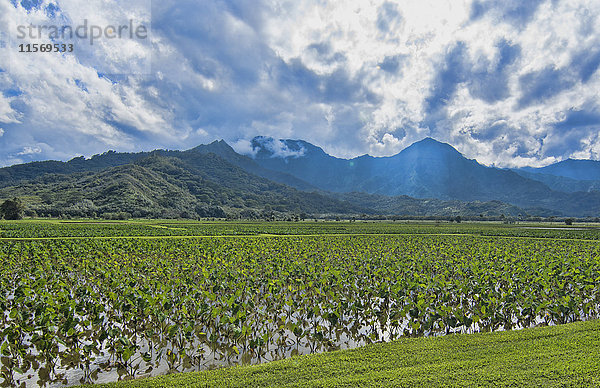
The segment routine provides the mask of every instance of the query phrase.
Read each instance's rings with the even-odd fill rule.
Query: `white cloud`
[[[306,151],[304,147],[300,145],[298,149],[290,149],[284,141],[277,139],[268,138],[264,138],[260,140],[261,146],[272,153],[271,157],[276,158],[297,158],[305,155]]]
[[[17,154],[21,156],[28,155],[38,154],[42,152],[42,149],[38,146],[25,146],[22,151]]]
[[[202,128],[198,128],[196,131],[196,134],[202,137],[208,137],[209,135],[209,134],[206,130]]]
[[[2,128],[0,128],[0,136],[1,138],[4,134],[4,129]]]
[[[14,123],[19,123],[18,117],[19,117],[18,113],[14,111],[10,104],[11,100],[0,95],[0,122],[5,124]]]
[[[391,154],[429,134],[466,150],[466,154],[488,164],[515,165],[545,163],[568,155],[546,154],[543,142],[557,135],[553,127],[566,110],[591,104],[599,110],[595,81],[585,84],[580,83],[535,106],[522,110],[517,109],[521,93],[519,80],[524,74],[551,66],[568,69],[576,52],[584,46],[598,45],[598,34],[592,32],[600,16],[599,6],[586,1],[574,2],[546,2],[537,8],[530,21],[522,30],[491,16],[472,23],[468,21],[471,11],[471,1],[462,3],[438,1],[430,6],[414,1],[403,2],[399,10],[402,20],[399,28],[382,39],[376,28],[377,11],[383,2],[370,2],[368,6],[360,7],[361,1],[355,4],[327,2],[323,5],[309,2],[297,5],[282,18],[269,18],[271,44],[286,62],[300,57],[308,67],[318,73],[331,72],[341,65],[353,74],[365,73],[364,79],[382,99],[366,121],[363,140],[369,151],[380,155]],[[458,42],[465,42],[474,73],[466,77],[478,77],[477,72],[493,69],[501,59],[495,46],[501,39],[522,48],[522,53],[507,79],[508,98],[494,103],[488,103],[474,97],[465,86],[458,86],[456,95],[451,95],[447,102],[448,116],[445,120],[432,123],[434,127],[424,128],[418,124],[427,117],[424,102],[434,91],[434,78],[437,71],[444,68],[448,49]],[[326,42],[327,46],[347,59],[347,63],[320,62],[308,48],[316,42]],[[399,54],[407,55],[397,76],[382,75],[376,65],[386,57]],[[492,138],[478,139],[470,136],[487,129],[497,120],[505,120],[505,129]],[[389,130],[403,128],[406,136],[390,143]],[[590,142],[581,145],[591,150],[595,143]],[[586,27],[589,32],[581,40]]]
[[[254,157],[257,151],[257,150],[253,149],[253,147],[251,141],[247,139],[240,139],[238,140],[230,143],[231,147],[237,152],[243,155],[248,155],[246,156]]]
[[[77,151],[88,154],[105,151],[108,147],[123,150],[133,150],[145,143],[147,148],[154,148],[147,142],[140,142],[141,137],[152,137],[151,144],[180,138],[181,132],[172,127],[172,112],[147,103],[147,99],[158,96],[146,95],[142,77],[122,76],[101,77],[98,73],[112,69],[121,72],[131,70],[132,55],[151,57],[149,47],[143,55],[137,51],[136,41],[115,41],[105,46],[100,44],[92,46],[85,42],[75,41],[76,55],[32,54],[21,54],[7,51],[16,49],[15,43],[2,49],[3,53],[0,57],[0,68],[9,70],[0,74],[0,87],[4,89],[19,89],[19,95],[11,98],[0,98],[0,123],[22,123],[21,131],[14,131],[14,141],[26,144],[33,140],[54,145],[43,152],[54,149],[68,157]],[[107,6],[103,0],[96,0],[82,8],[81,3],[73,1],[60,2],[60,8],[71,25],[78,25],[80,20],[88,19],[88,24],[104,25],[129,18],[144,20],[149,17],[149,2],[135,1],[146,5],[135,8],[135,4],[130,3],[134,10],[148,11],[145,15],[133,14],[123,7]],[[16,24],[52,25],[64,24],[65,20],[49,18],[42,10],[27,11],[3,2],[0,7],[9,27],[16,31]],[[130,67],[117,69],[113,64],[120,61]],[[87,6],[95,6],[97,12],[90,12]],[[14,151],[20,144],[11,144]]]
[[[401,3],[381,0],[257,1],[249,5],[243,1],[219,2],[176,1],[155,2],[152,9],[152,44],[99,44],[92,50],[84,46],[77,57],[11,55],[0,48],[0,80],[0,90],[16,90],[20,93],[0,95],[0,121],[7,130],[0,151],[13,156],[31,144],[49,144],[33,156],[67,158],[75,153],[92,154],[111,148],[122,150],[152,149],[159,144],[179,149],[222,137],[240,151],[248,149],[248,140],[257,135],[308,140],[337,156],[350,157],[361,154],[390,155],[428,135],[449,143],[471,158],[499,166],[538,165],[569,157],[598,157],[600,116],[600,75],[595,71],[600,60],[600,3],[587,0],[562,0],[502,3],[490,1],[473,21],[473,1],[431,0],[408,0]],[[137,9],[141,20],[150,18],[144,0],[130,6],[106,7],[101,0],[88,6],[74,0],[60,2],[63,12],[74,20],[93,17],[95,23],[106,24]],[[26,12],[6,2],[0,3],[0,23],[41,23],[48,20],[43,11]],[[136,66],[152,57],[152,74],[100,77],[102,67],[126,68],[130,62]],[[513,50],[508,65],[504,48]],[[288,152],[274,144],[276,152]]]

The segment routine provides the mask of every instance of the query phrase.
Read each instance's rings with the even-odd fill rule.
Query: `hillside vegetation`
[[[600,161],[572,161],[542,169],[506,170],[482,166],[474,160],[467,159],[451,146],[429,139],[417,142],[393,157],[376,158],[366,155],[349,160],[332,157],[318,147],[300,140],[280,140],[276,147],[274,139],[258,137],[253,140],[254,157],[238,154],[223,140],[184,151],[161,150],[135,153],[118,153],[111,151],[86,159],[80,156],[67,162],[51,161],[29,163],[0,169],[0,200],[19,198],[25,205],[27,215],[62,217],[147,218],[193,218],[205,217],[280,220],[327,216],[362,217],[433,217],[445,219],[458,217],[508,219],[558,216],[594,218],[600,216],[600,187],[595,179]],[[286,150],[283,154],[273,151],[280,148]]]
[[[127,213],[129,217],[176,218],[225,217],[229,214],[241,214],[251,218],[268,216],[274,211],[284,213],[363,213],[372,211],[316,193],[307,193],[251,174],[231,164],[214,154],[197,154],[192,158],[167,157],[155,154],[137,160],[132,163],[106,168],[97,172],[92,171],[67,174],[46,173],[29,180],[21,180],[18,185],[0,188],[0,198],[22,197],[30,211],[34,211],[38,216],[56,216],[65,215],[83,217],[91,217],[109,214]]]

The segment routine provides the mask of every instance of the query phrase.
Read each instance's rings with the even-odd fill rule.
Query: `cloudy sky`
[[[259,135],[307,140],[335,156],[352,157],[367,153],[377,156],[391,155],[427,136],[453,145],[466,156],[488,165],[505,166],[544,165],[570,157],[600,160],[600,3],[596,0],[396,0],[177,0],[151,1],[0,0],[0,165],[47,159],[66,160],[78,155],[88,156],[111,149],[122,151],[150,150],[157,148],[184,149],[223,138],[241,152],[247,151],[250,138]],[[132,20],[151,29],[146,39],[100,39],[92,46],[88,40],[74,40],[74,54],[17,53],[19,43],[62,42],[45,37],[23,40],[18,35],[18,26],[80,25],[83,19],[102,27]]]

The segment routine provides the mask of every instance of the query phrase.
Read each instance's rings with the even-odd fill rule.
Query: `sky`
[[[600,160],[600,2],[596,0],[411,0],[395,1],[359,0],[132,0],[125,2],[110,0],[0,0],[0,166],[46,159],[66,160],[79,155],[89,156],[111,150],[128,152],[160,148],[187,149],[222,138],[240,152],[251,153],[250,140],[255,136],[302,139],[319,146],[331,155],[349,158],[369,153],[374,156],[390,156],[427,136],[452,145],[467,157],[497,167],[543,166],[568,158]],[[36,38],[19,36],[18,26],[79,26],[84,19],[102,28],[132,21],[147,28],[146,37],[130,39],[73,39],[73,53],[18,53],[18,43],[65,43],[45,31]]]

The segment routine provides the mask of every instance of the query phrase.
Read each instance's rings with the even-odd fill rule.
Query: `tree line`
[[[0,219],[11,220],[19,220],[23,218],[25,208],[22,202],[18,198],[9,199],[4,201],[0,206]]]

